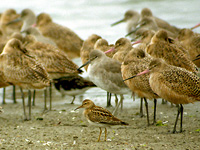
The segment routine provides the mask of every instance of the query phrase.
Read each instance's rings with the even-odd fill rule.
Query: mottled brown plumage
[[[156,58],[158,59],[153,59],[149,65],[148,69],[136,75],[137,76],[145,74],[150,72],[150,76],[149,81],[152,90],[162,98],[172,103],[181,105],[178,108],[178,112],[173,131],[174,134],[176,131],[176,126],[178,119],[180,113],[181,115],[180,133],[182,130],[183,108],[182,104],[194,103],[196,101],[200,101],[200,78],[191,72],[186,70],[186,69],[170,65],[166,63],[163,59],[160,59]]]
[[[89,60],[89,56],[90,52],[94,49],[94,46],[97,40],[102,38],[101,37],[101,36],[94,34],[91,35],[84,41],[80,51],[80,55],[82,63],[83,64],[84,64]],[[87,72],[87,70],[88,66],[86,66],[84,67]]]
[[[71,74],[76,74],[81,73],[81,71],[76,69],[78,69],[78,66],[70,60],[64,52],[60,51],[55,47],[52,45],[40,42],[35,40],[34,36],[28,35],[25,42],[25,47],[27,48],[29,53],[37,58],[37,61],[42,64],[48,73],[51,79],[63,77],[63,76]],[[52,46],[52,50],[51,48]]]
[[[126,56],[123,63],[122,62],[121,70],[123,79],[126,79],[132,76],[141,72],[146,69],[149,65],[152,59],[153,58],[145,54],[145,52],[141,49],[133,48]],[[149,84],[149,74],[146,74],[146,75],[135,78],[125,81],[125,83],[131,90],[132,91],[137,94],[140,98],[144,98],[147,104],[146,99],[154,99],[154,103],[155,101],[156,102],[156,98],[160,97],[155,93],[154,93]],[[153,123],[156,123],[156,103],[155,103],[154,110],[154,119]],[[148,106],[146,106],[147,112],[147,124],[150,125],[149,120]]]
[[[0,56],[0,69],[4,74],[7,81],[8,82],[26,89],[40,89],[49,86],[50,81],[48,77],[48,75],[46,71],[41,64],[36,61],[33,57],[27,54],[27,50],[23,47],[21,42],[19,40],[15,39],[10,39],[5,46],[3,51]]]
[[[168,39],[168,37],[167,32],[165,32],[164,30],[160,30],[152,37],[151,42],[147,47],[145,51],[153,57],[157,58],[161,58],[165,60],[168,64],[184,68],[194,73],[198,73],[196,72],[198,71],[196,65],[189,59],[187,55],[183,53],[179,46],[178,46],[175,44],[170,43],[170,42]]]
[[[107,110],[106,109],[95,105],[92,100],[87,99],[83,101],[81,106],[80,106],[75,109],[85,108],[84,113],[84,115],[88,122],[93,125],[98,126],[100,129],[100,134],[98,139],[98,143],[100,141],[101,131],[101,127],[104,127],[105,129],[105,140],[106,142],[107,132],[106,127],[114,125],[128,125],[128,123],[124,122],[112,115],[112,113]]]
[[[190,29],[187,29],[185,28],[183,29],[179,32],[178,39],[179,40],[181,45],[186,49],[188,50],[191,61],[192,60],[196,59],[196,56],[200,54],[200,36],[198,35]],[[200,66],[200,60],[197,60],[192,62],[195,63],[199,68]]]
[[[36,23],[38,28],[42,33],[45,37],[47,37],[51,39],[56,43],[58,48],[62,50],[67,54],[70,59],[78,57],[80,57],[80,50],[82,46],[83,42],[83,40],[75,33],[70,29],[68,28],[55,23],[54,23],[49,15],[45,13],[42,13],[37,16],[37,19]]]
[[[152,59],[152,58],[147,55],[145,55],[145,52],[141,49],[132,49],[127,55],[125,58],[124,62],[123,62],[121,67],[122,75],[123,79],[126,79],[132,76],[141,72],[146,69],[149,65]],[[155,94],[150,87],[149,82],[149,76],[148,74],[137,78],[134,78],[130,80],[125,81],[125,84],[134,92],[140,97],[145,97],[148,99],[153,99],[158,97],[159,96]]]

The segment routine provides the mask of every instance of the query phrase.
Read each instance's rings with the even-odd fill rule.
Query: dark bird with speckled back
[[[93,87],[96,87],[96,85],[92,82],[86,79],[85,79],[79,75],[73,75],[75,74],[71,75],[70,75],[56,79],[54,79],[54,84],[55,88],[62,94],[63,98],[65,95],[72,96],[73,98],[71,102],[71,104],[74,104],[75,97],[78,95],[82,95],[83,94],[89,89]]]

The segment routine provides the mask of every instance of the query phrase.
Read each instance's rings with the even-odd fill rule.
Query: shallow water
[[[85,39],[89,36],[94,33],[99,35],[106,39],[111,43],[115,43],[115,41],[126,34],[126,24],[124,23],[114,27],[111,27],[110,24],[122,18],[125,11],[129,9],[133,9],[140,12],[143,7],[149,7],[152,11],[155,16],[162,18],[169,22],[169,23],[178,27],[184,28],[191,27],[195,25],[200,22],[199,9],[200,4],[200,0],[175,0],[150,0],[103,0],[99,1],[83,0],[74,0],[76,1],[62,0],[57,1],[53,0],[36,0],[32,1],[20,0],[7,0],[1,3],[0,8],[1,12],[2,12],[9,8],[15,8],[19,14],[24,8],[30,8],[37,14],[42,12],[46,12],[50,14],[55,22],[61,24],[70,28],[78,34],[81,38]],[[95,99],[101,104],[104,98],[106,103],[106,93],[98,88],[95,88],[88,91],[84,96],[88,98]],[[130,95],[125,96],[125,100],[126,99],[125,103],[132,104],[132,99]],[[79,65],[81,65],[80,59],[76,59],[75,62]],[[200,33],[200,27],[194,30]],[[11,88],[9,88],[7,94],[11,94]],[[86,76],[86,74],[83,75]]]

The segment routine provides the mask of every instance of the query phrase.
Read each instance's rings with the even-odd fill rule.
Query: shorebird
[[[141,36],[138,36],[139,40],[133,43],[141,43],[137,45],[136,48],[141,49],[145,51],[145,50],[147,46],[151,41],[151,39],[155,33],[153,30],[146,30],[139,35]]]
[[[4,48],[2,53],[0,55],[0,69],[4,74],[6,81],[11,84],[20,86],[21,88],[23,105],[24,115],[24,120],[30,120],[31,118],[31,93],[30,89],[42,89],[48,86],[49,86],[50,82],[48,75],[46,71],[42,65],[35,60],[33,56],[31,56],[28,54],[26,49],[18,39],[12,38],[7,43]],[[28,89],[29,91],[29,99],[28,97],[29,103],[29,117],[27,118],[25,110],[25,104],[24,97],[22,89]]]
[[[158,27],[158,26],[154,18],[149,16],[146,16],[142,18],[141,19],[138,24],[138,27],[134,30],[130,32],[125,36],[127,36],[134,33],[139,30],[144,30],[144,29],[148,30],[152,30],[156,32],[157,31],[161,29],[166,31],[170,37],[175,38],[176,38],[176,35],[174,33],[164,29]]]
[[[191,30],[192,29],[187,29],[185,28],[181,30],[180,31],[178,37],[177,37],[180,42],[180,43],[184,48],[188,50],[189,54],[190,60],[194,60],[199,53],[200,55],[200,36],[195,34],[196,33]],[[200,67],[200,60],[197,60],[192,62],[198,66],[196,67]]]
[[[141,30],[151,30],[155,31],[159,30],[159,27],[157,25],[155,20],[151,17],[145,17],[141,19],[138,23],[138,24],[137,28],[128,33],[126,36],[128,36],[135,33],[136,31]]]
[[[70,29],[66,27],[60,25],[53,22],[52,18],[46,13],[42,13],[37,16],[36,25],[41,32],[44,36],[49,38],[54,41],[57,45],[58,48],[67,54],[70,59],[80,57],[80,50],[82,46],[83,42],[83,40],[74,32]]]
[[[92,50],[94,50],[94,46],[97,40],[102,38],[101,36],[94,34],[91,35],[84,41],[80,51],[80,55],[82,63],[83,64],[85,64],[89,59],[89,55]],[[88,66],[86,66],[88,65],[84,66],[85,70],[87,71]]]
[[[163,30],[159,30],[159,31],[155,33],[151,40],[150,44],[147,46],[146,51],[149,54],[153,57],[156,58],[161,58],[165,60],[168,64],[184,68],[191,72],[196,73],[198,72],[198,70],[195,64],[189,59],[187,55],[183,53],[179,46],[175,45],[177,44],[170,43],[169,39],[168,38],[167,32]]]
[[[145,52],[141,49],[133,48],[126,56],[123,63],[122,62],[121,70],[123,79],[127,79],[129,77],[141,72],[148,67],[151,61],[152,61],[152,57],[149,56],[145,54]],[[157,100],[155,99],[160,97],[155,93],[152,90],[149,83],[149,75],[145,75],[140,77],[125,81],[125,84],[135,93],[141,98],[144,98],[146,106],[147,114],[147,121],[148,125],[150,125],[149,121],[148,106],[146,99],[154,99],[154,119],[153,123],[156,123],[156,106]],[[140,112],[142,113],[142,108],[140,108]]]
[[[171,25],[166,21],[155,16],[154,17],[152,11],[148,8],[143,8],[141,11],[141,19],[145,17],[151,17],[155,20],[158,27],[169,31],[175,34],[179,34],[178,33],[180,29],[176,27]]]
[[[119,125],[129,125],[129,124],[119,119],[112,115],[112,113],[107,110],[106,109],[99,106],[96,106],[93,101],[89,100],[90,99],[86,99],[81,103],[83,104],[75,109],[76,110],[81,108],[85,108],[84,112],[84,116],[90,124],[95,126],[99,127],[100,131],[100,133],[97,141],[99,142],[101,137],[102,129],[100,128],[105,128],[105,142],[107,139],[107,130],[106,128],[110,126]]]
[[[134,77],[139,76],[143,74],[150,73],[149,83],[153,91],[161,97],[170,102],[179,105],[178,110],[178,111],[175,123],[172,133],[176,133],[176,127],[179,116],[180,115],[181,115],[180,126],[180,132],[182,132],[183,108],[183,104],[193,103],[196,101],[200,101],[200,78],[191,72],[186,70],[186,69],[174,66],[168,64],[162,59],[156,58],[158,59],[153,59],[149,65],[148,69],[136,75],[129,78],[130,79]]]
[[[25,37],[25,42],[24,46],[27,48],[31,55],[35,56],[38,60],[37,61],[42,64],[48,73],[50,78],[52,79],[61,77],[66,75],[73,74],[78,74],[82,72],[81,70],[78,70],[78,66],[70,60],[66,54],[62,51],[60,51],[54,47],[51,45],[36,41],[36,38],[33,36],[29,35]],[[53,47],[53,49],[51,48]]]
[[[21,28],[22,24],[22,22],[20,22],[13,24],[7,24],[11,21],[19,17],[19,13],[18,15],[14,9],[8,9],[4,11],[1,16],[0,22],[0,26],[2,30],[4,35],[6,36],[10,36],[13,32],[19,32]]]
[[[137,11],[131,10],[129,10],[125,12],[124,17],[124,18],[110,25],[113,26],[114,26],[118,24],[123,22],[127,22],[127,28],[126,26],[127,33],[128,33],[134,30],[138,24],[138,23],[140,19],[140,15]],[[131,37],[134,38],[134,37],[135,36]]]
[[[36,16],[34,12],[30,9],[23,9],[21,13],[20,12],[20,17],[17,18],[7,23],[8,24],[15,24],[17,22],[22,21],[23,23],[22,28],[21,26],[21,31],[23,31],[30,27],[36,23]]]
[[[101,38],[96,41],[93,49],[97,49],[103,51],[105,53],[106,53],[107,56],[112,58],[115,52],[113,49],[111,52],[109,52],[107,51],[114,47],[114,45],[112,44],[109,45],[108,41],[105,39]]]
[[[115,43],[113,52],[114,50],[115,52],[115,53],[112,58],[122,63],[124,60],[124,58],[128,52],[132,49],[132,44],[130,40],[126,38],[122,38],[118,39]]]
[[[121,107],[122,109],[123,96],[121,95],[130,93],[130,89],[127,87],[123,81],[121,73],[121,63],[118,61],[111,58],[107,57],[105,53],[99,50],[92,50],[89,57],[89,61],[79,67],[79,69],[89,64],[87,72],[90,79],[93,83],[102,89],[110,93],[118,94],[122,96],[121,97],[119,104],[119,105],[115,107],[114,113],[118,108],[121,103]]]
[[[78,75],[69,75],[67,76],[56,79],[55,78],[53,82],[55,87],[60,93],[61,91],[63,98],[66,95],[72,96],[73,97],[73,101],[72,99],[71,104],[73,104],[76,96],[78,95],[82,95],[83,94],[89,89],[93,87],[96,87],[96,85],[92,82],[88,80],[87,80],[82,77]]]
[[[47,72],[48,72],[49,76],[50,79],[54,79],[58,78],[71,74],[78,74],[82,72],[81,70],[77,70],[78,68],[78,66],[70,60],[66,54],[62,51],[58,50],[57,48],[52,45],[36,41],[35,37],[31,35],[27,35],[25,39],[25,43],[24,45],[28,50],[29,53],[37,58],[37,61],[42,64]],[[50,93],[49,91],[50,97],[50,109],[49,107],[50,111],[52,107],[52,97],[51,92],[52,94],[51,88],[51,84],[50,87]],[[45,108],[46,110],[46,105]]]

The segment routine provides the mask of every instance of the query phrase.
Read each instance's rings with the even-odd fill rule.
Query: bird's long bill
[[[200,23],[199,23],[190,29],[192,29],[192,30],[200,26]]]
[[[132,43],[132,45],[134,45],[142,42],[140,41],[142,40],[139,40]]]
[[[126,20],[122,19],[110,25],[113,26],[114,26],[121,23],[125,21]]]
[[[138,74],[128,78],[122,81],[125,81],[136,77],[150,72],[149,69],[147,69],[142,72],[138,73]]]
[[[6,25],[8,25],[19,22],[20,20],[21,22],[21,18],[16,18],[18,19],[15,19],[7,23]]]
[[[113,48],[110,49],[104,52],[106,54],[111,52],[115,50],[114,46]]]
[[[134,33],[139,29],[140,29],[140,26],[136,28],[132,31],[125,35],[125,37],[126,37]]]
[[[75,112],[76,110],[82,108],[82,105],[74,109]]]
[[[84,64],[80,66],[77,70],[79,70],[85,66],[89,64],[95,59],[98,57],[95,57],[91,59]]]
[[[191,61],[195,61],[200,59],[200,57],[198,55],[197,58]]]

